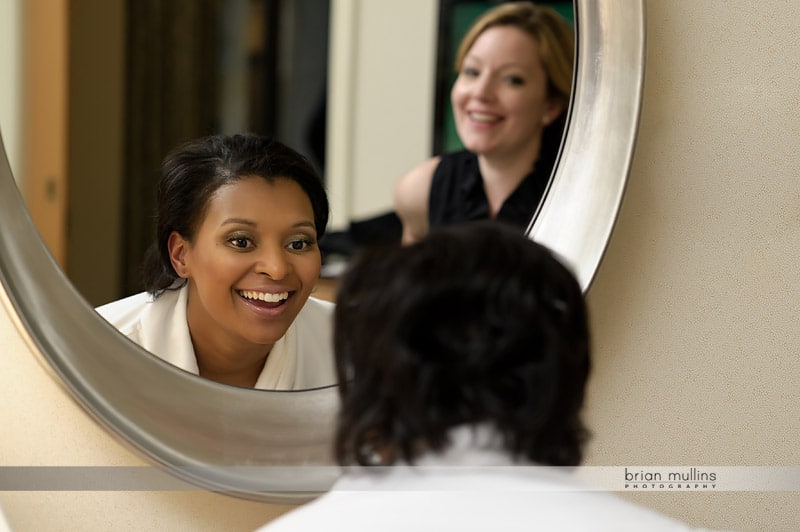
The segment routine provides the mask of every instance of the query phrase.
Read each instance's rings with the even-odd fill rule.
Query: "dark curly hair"
[[[582,292],[574,275],[548,250],[514,229],[495,222],[481,221],[438,229],[414,245],[366,249],[353,259],[340,285],[335,314],[334,344],[342,404],[335,443],[337,460],[342,464],[387,465],[400,458],[410,463],[425,450],[440,451],[448,446],[448,431],[459,425],[490,423],[498,432],[508,453],[542,464],[572,466],[581,463],[583,442],[589,437],[579,417],[590,367],[587,316]]]
[[[173,230],[191,242],[204,217],[211,197],[222,186],[246,177],[257,176],[271,182],[277,179],[288,179],[297,183],[308,196],[313,210],[315,227],[318,239],[324,235],[329,215],[329,203],[322,180],[306,158],[294,150],[272,138],[253,134],[214,135],[190,141],[175,148],[163,160],[156,198],[156,238],[145,256],[142,273],[144,288],[155,296],[174,286],[179,278],[170,261],[168,245],[169,237]]]

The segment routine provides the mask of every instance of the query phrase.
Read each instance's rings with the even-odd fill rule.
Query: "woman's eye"
[[[518,76],[508,76],[506,79],[509,84],[513,86],[521,86],[525,84],[525,80],[522,77]]]
[[[292,240],[288,245],[288,248],[293,251],[302,251],[307,249],[313,245],[312,241],[305,239]]]
[[[462,69],[462,75],[466,76],[467,77],[476,77],[479,75],[479,71],[476,68],[472,67],[466,67]]]
[[[246,237],[242,237],[236,236],[238,237],[232,237],[227,241],[234,247],[240,249],[246,249],[251,247],[251,240]]]

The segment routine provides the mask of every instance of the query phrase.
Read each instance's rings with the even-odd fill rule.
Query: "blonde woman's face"
[[[523,31],[513,26],[490,27],[480,35],[466,54],[457,79],[451,92],[451,97],[458,134],[466,148],[480,155],[499,157],[536,157],[543,129],[561,113],[561,106],[547,97],[547,75],[541,64],[539,46],[535,39]]]

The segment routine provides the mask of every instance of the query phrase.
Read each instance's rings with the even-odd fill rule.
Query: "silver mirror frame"
[[[225,386],[194,377],[146,353],[100,318],[70,283],[41,240],[19,194],[4,149],[0,149],[0,299],[31,348],[51,374],[92,418],[136,453],[177,478],[204,489],[249,499],[282,503],[301,503],[326,490],[336,478],[331,449],[337,398],[336,387],[294,392],[266,392]],[[621,3],[611,0],[576,0],[578,46],[573,98],[562,153],[549,190],[528,231],[532,238],[554,249],[573,267],[584,289],[588,289],[605,250],[619,210],[633,154],[644,80],[645,34],[644,0]]]
[[[622,200],[633,155],[640,113],[644,80],[645,48],[645,12],[643,0],[620,3],[612,0],[577,0],[575,4],[577,32],[576,63],[572,98],[562,150],[548,191],[528,230],[529,237],[557,252],[572,267],[585,293],[593,280],[611,235]]]

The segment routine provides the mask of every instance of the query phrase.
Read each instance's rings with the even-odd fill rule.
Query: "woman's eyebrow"
[[[516,70],[520,70],[524,72],[529,70],[533,66],[532,64],[516,62],[507,62],[496,66],[494,70],[498,72],[505,71],[511,69]],[[469,59],[465,58],[464,62],[462,64],[462,68],[466,66],[476,66],[481,67],[485,63],[471,59],[470,65],[467,65]]]
[[[252,227],[256,227],[258,224],[254,221],[248,219],[242,218],[227,218],[219,225],[244,225]],[[306,227],[316,229],[316,225],[311,221],[306,220],[302,220],[292,224],[292,228],[297,228]]]
[[[299,228],[300,227],[307,227],[311,228],[316,229],[316,227],[314,223],[310,221],[304,221],[306,220],[295,223],[292,227],[293,227]]]
[[[234,224],[241,225],[256,226],[257,224],[253,221],[248,219],[240,218],[228,218],[223,221],[220,225],[225,225]]]

